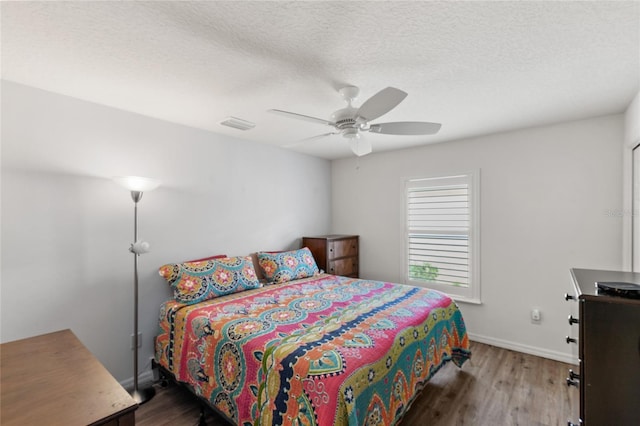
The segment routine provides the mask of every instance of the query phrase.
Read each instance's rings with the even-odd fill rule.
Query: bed
[[[445,363],[452,361],[459,367],[470,357],[469,343],[463,318],[456,304],[444,294],[427,289],[385,282],[342,277],[321,273],[317,269],[308,274],[294,274],[269,285],[261,285],[199,301],[170,300],[161,305],[159,329],[155,344],[155,362],[168,374],[225,416],[230,423],[241,426],[258,425],[396,425],[425,384]],[[178,281],[173,267],[174,285]]]

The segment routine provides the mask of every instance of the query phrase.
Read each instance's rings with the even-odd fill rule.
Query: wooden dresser
[[[578,318],[570,315],[569,324],[578,328],[577,338],[568,335],[566,339],[568,344],[577,344],[579,352],[579,374],[570,370],[567,385],[576,387],[580,393],[580,418],[577,424],[588,426],[619,425],[640,425],[640,410],[637,405],[640,400],[640,299],[635,299],[604,294],[596,288],[595,282],[627,282],[640,283],[640,273],[579,269],[571,269],[575,294],[565,294],[565,300],[578,302]]]
[[[69,329],[0,345],[0,394],[1,404],[0,421],[3,426],[67,425],[80,426],[84,425],[129,426],[135,425],[135,410],[139,407],[128,393],[78,339]]]
[[[356,235],[323,235],[325,236],[303,237],[302,243],[303,247],[308,247],[313,255],[319,268],[330,274],[358,278],[359,274],[359,237]]]

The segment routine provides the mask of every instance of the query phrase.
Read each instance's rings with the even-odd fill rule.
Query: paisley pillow
[[[217,258],[192,262],[186,262],[178,264],[168,264],[160,267],[159,272],[162,277],[166,279],[173,289],[175,299],[181,303],[192,304],[229,294],[260,287],[250,256],[246,257],[233,257]]]
[[[318,274],[319,270],[311,252],[307,247],[298,250],[283,252],[261,252],[257,253],[258,263],[265,277],[269,283],[281,283],[297,279],[310,277]]]

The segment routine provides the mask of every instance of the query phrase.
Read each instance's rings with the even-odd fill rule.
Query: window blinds
[[[470,283],[469,273],[470,197],[469,182],[465,175],[443,178],[415,180],[409,182],[407,190],[407,200],[408,272],[409,280],[429,281],[459,287],[468,287]]]

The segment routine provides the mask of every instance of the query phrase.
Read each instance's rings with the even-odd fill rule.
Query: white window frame
[[[457,301],[481,304],[480,266],[480,171],[477,169],[469,172],[414,178],[403,178],[403,185],[402,201],[403,211],[402,226],[403,244],[402,275],[406,284],[433,289],[444,293]],[[469,263],[469,287],[461,287],[435,282],[429,282],[421,280],[414,280],[409,278],[409,243],[408,210],[408,189],[423,186],[435,186],[439,183],[446,185],[447,181],[452,185],[456,181],[464,181],[468,184],[469,192],[469,209],[470,217],[468,235]]]

